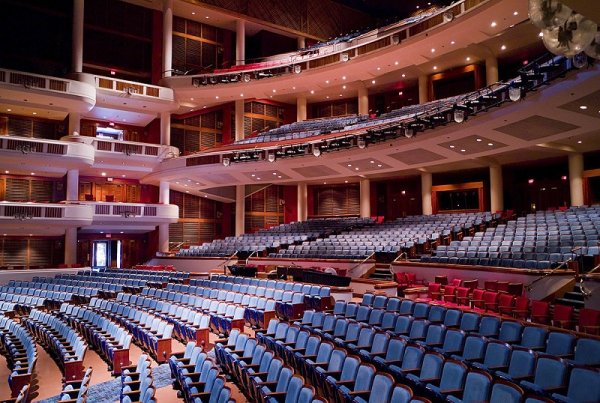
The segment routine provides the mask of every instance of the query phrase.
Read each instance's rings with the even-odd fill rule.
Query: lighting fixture
[[[361,136],[357,138],[357,145],[359,149],[363,149],[367,146],[365,138]]]
[[[302,69],[301,65],[294,65],[293,70],[295,74],[300,74],[302,70]]]
[[[242,76],[242,80],[246,83],[250,82],[251,81],[251,77],[250,74],[245,74]]]
[[[275,153],[268,153],[267,156],[267,160],[272,163],[273,162],[275,162],[276,158],[276,157]]]
[[[321,154],[322,153],[320,148],[317,144],[313,144],[312,147],[312,152],[315,157],[319,157]]]
[[[228,166],[230,165],[231,161],[232,160],[228,157],[223,157],[222,160],[222,164],[227,167]]]
[[[466,118],[466,114],[464,110],[455,108],[453,114],[453,118],[456,123],[463,123]]]
[[[517,84],[513,82],[509,85],[508,94],[511,101],[515,102],[520,100],[522,95],[522,91],[521,87]]]

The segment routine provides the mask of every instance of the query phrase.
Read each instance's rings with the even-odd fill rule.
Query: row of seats
[[[65,382],[64,386],[61,392],[58,397],[58,402],[63,402],[86,403],[88,395],[91,378],[93,371],[93,367],[88,367],[85,372],[81,380],[75,381],[69,381]]]
[[[123,367],[123,371],[120,378],[121,382],[120,395],[120,403],[130,403],[134,402],[145,403],[155,403],[156,401],[154,397],[155,393],[154,381],[151,368],[151,360],[146,354],[141,354],[136,365]]]
[[[71,327],[79,332],[93,349],[97,351],[102,358],[109,363],[110,368],[114,374],[120,374],[122,366],[129,365],[129,349],[133,336],[124,329],[106,318],[89,309],[65,303],[61,305],[60,312],[61,316]]]
[[[14,287],[5,285],[0,287],[0,293],[12,294],[35,297],[29,300],[26,298],[21,299],[22,302],[17,303],[26,305],[30,307],[38,305],[40,301],[40,298],[44,299],[44,305],[50,308],[58,308],[62,302],[66,302],[73,301],[74,297],[73,293],[61,291],[43,290],[27,286],[23,287]]]
[[[82,363],[87,349],[87,345],[81,336],[64,321],[51,314],[43,312],[34,308],[28,318],[23,318],[21,322],[52,357],[57,363],[63,372],[65,380],[69,381],[82,379],[83,375],[83,368]]]
[[[92,298],[88,306],[112,321],[122,324],[133,335],[133,339],[145,350],[149,352],[157,362],[165,362],[171,352],[171,338],[173,331],[173,325],[162,319],[156,315],[148,313],[142,309],[133,308],[127,305],[111,301],[96,298]]]
[[[231,398],[231,389],[225,385],[225,379],[221,374],[219,368],[213,360],[203,351],[202,347],[198,346],[193,341],[187,344],[184,352],[180,354],[171,356],[169,363],[172,378],[174,379],[174,387],[179,390],[185,401],[189,403],[229,403],[234,401]]]
[[[0,350],[5,358],[10,371],[8,381],[11,391],[11,395],[14,399],[19,395],[23,388],[31,383],[34,369],[36,364],[38,355],[34,339],[24,326],[9,318],[2,316],[0,319]]]
[[[261,401],[271,403],[277,402],[294,403],[298,402],[307,403],[322,403],[323,399],[315,396],[315,387],[306,384],[305,378],[296,372],[291,366],[285,365],[283,360],[277,357],[274,350],[268,346],[258,344],[258,339],[247,337],[249,335],[236,333],[231,335],[225,344],[217,343],[215,349],[217,360],[221,366],[236,382],[251,401]]]
[[[54,283],[54,279],[50,279],[46,282],[39,282],[17,281],[13,280],[9,281],[8,286],[18,288],[26,288],[40,290],[44,290],[56,292],[65,292],[73,295],[73,298],[77,300],[76,302],[82,302],[90,297],[97,296],[99,291],[96,287],[89,287],[75,281],[69,281],[63,280],[63,283]]]

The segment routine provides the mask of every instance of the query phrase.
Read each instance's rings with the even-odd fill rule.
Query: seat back
[[[400,384],[396,384],[392,392],[391,397],[389,401],[391,403],[405,403],[416,402],[413,399],[413,393],[411,388],[405,385]]]
[[[577,364],[593,366],[597,366],[600,365],[600,341],[591,339],[581,338],[577,342],[575,352],[574,360]]]
[[[378,373],[374,378],[370,389],[371,391],[368,402],[371,403],[389,403],[391,394],[394,387],[395,382],[394,378],[390,375],[385,373]]]
[[[544,349],[546,345],[546,340],[548,332],[546,327],[534,326],[525,326],[523,329],[520,345],[527,348]]]
[[[484,358],[484,363],[488,368],[492,369],[498,367],[503,367],[507,366],[510,359],[511,353],[511,347],[507,344],[500,341],[493,340],[488,343],[486,351]]]
[[[287,384],[286,388],[282,390],[277,390],[278,392],[282,391],[286,392],[285,403],[297,403],[299,400],[299,396],[302,389],[305,383],[304,378],[298,375],[293,375]],[[281,379],[281,373],[280,376]]]
[[[444,364],[440,381],[440,390],[462,390],[465,380],[467,373],[467,369],[466,365],[461,362],[454,360],[447,360]]]
[[[376,370],[374,366],[370,364],[362,364],[358,369],[356,377],[356,380],[354,384],[354,391],[370,391],[373,380]]]
[[[543,356],[538,358],[534,379],[534,383],[543,389],[556,388],[565,385],[567,372],[567,368],[562,359],[549,356]]]
[[[467,403],[472,403],[488,401],[490,396],[492,385],[492,376],[485,372],[476,370],[472,370],[467,374],[462,398],[462,402]]]
[[[413,369],[420,368],[423,360],[425,351],[423,347],[413,344],[407,344],[404,350],[401,369]]]
[[[490,399],[490,402],[515,403],[521,403],[523,400],[525,394],[522,388],[510,382],[502,380],[496,380],[492,388]]]
[[[576,338],[573,334],[560,332],[550,332],[547,339],[546,349],[546,353],[556,356],[565,356],[573,354]]]
[[[505,342],[510,343],[518,343],[521,339],[523,329],[523,325],[519,322],[503,320],[501,324],[498,339]]]
[[[567,396],[570,400],[568,401],[579,402],[585,402],[600,401],[600,373],[597,369],[578,367],[574,367],[571,371],[568,387]]]
[[[442,370],[444,363],[444,358],[441,354],[429,352],[430,353],[425,354],[422,361],[421,370],[419,374],[419,378],[423,380],[426,379],[440,379]]]

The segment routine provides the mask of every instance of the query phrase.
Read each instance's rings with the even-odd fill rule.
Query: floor
[[[35,376],[31,386],[30,401],[38,401],[55,397],[62,391],[62,374],[54,360],[38,344],[38,358],[34,372]],[[93,349],[88,349],[84,359],[84,368],[93,367],[93,373],[91,379],[91,385],[98,385],[116,379],[110,372],[106,363]],[[4,357],[0,355],[0,400],[9,399],[11,394],[7,380],[10,373]],[[177,393],[172,387],[168,386],[157,389],[155,396],[157,402],[169,402],[184,401],[177,397]],[[227,381],[227,385],[232,391],[232,399],[239,403],[248,402],[247,398],[242,394],[235,384]],[[130,351],[130,360],[135,363],[143,352],[138,346],[132,344]],[[185,345],[173,339],[172,352],[184,351]],[[211,333],[207,351],[211,350],[218,336]],[[92,402],[95,403],[109,403],[118,402],[118,396],[106,402]],[[246,332],[253,334],[251,329],[247,327]],[[156,367],[158,365],[155,361],[152,366]]]

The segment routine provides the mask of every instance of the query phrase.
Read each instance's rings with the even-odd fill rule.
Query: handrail
[[[259,251],[254,250],[256,251],[254,251],[247,257],[245,261],[245,265],[248,265],[248,262],[251,257]]]
[[[373,252],[361,261],[349,269],[348,269],[347,273],[350,274],[355,269],[359,267],[372,257],[375,255],[375,251]]]
[[[181,242],[175,242],[175,245],[173,246],[169,246],[169,251],[172,251],[174,249],[179,248],[184,244],[186,243],[183,241]]]
[[[399,258],[400,259],[403,255],[405,257],[404,261],[408,261],[408,254],[406,252],[402,252],[391,262],[393,263],[397,262]]]
[[[535,279],[527,285],[525,287],[526,290],[529,291],[533,288],[534,284],[543,279],[551,275],[556,271],[559,269],[563,268],[564,266],[568,264],[568,262],[573,260],[574,259],[570,258],[565,261],[561,263],[561,264],[550,271],[539,277]]]
[[[233,254],[227,258],[227,260],[223,262],[216,267],[218,269],[222,264],[224,271],[225,276],[226,274],[226,264],[230,262],[233,258],[237,256],[238,250],[235,250]]]

